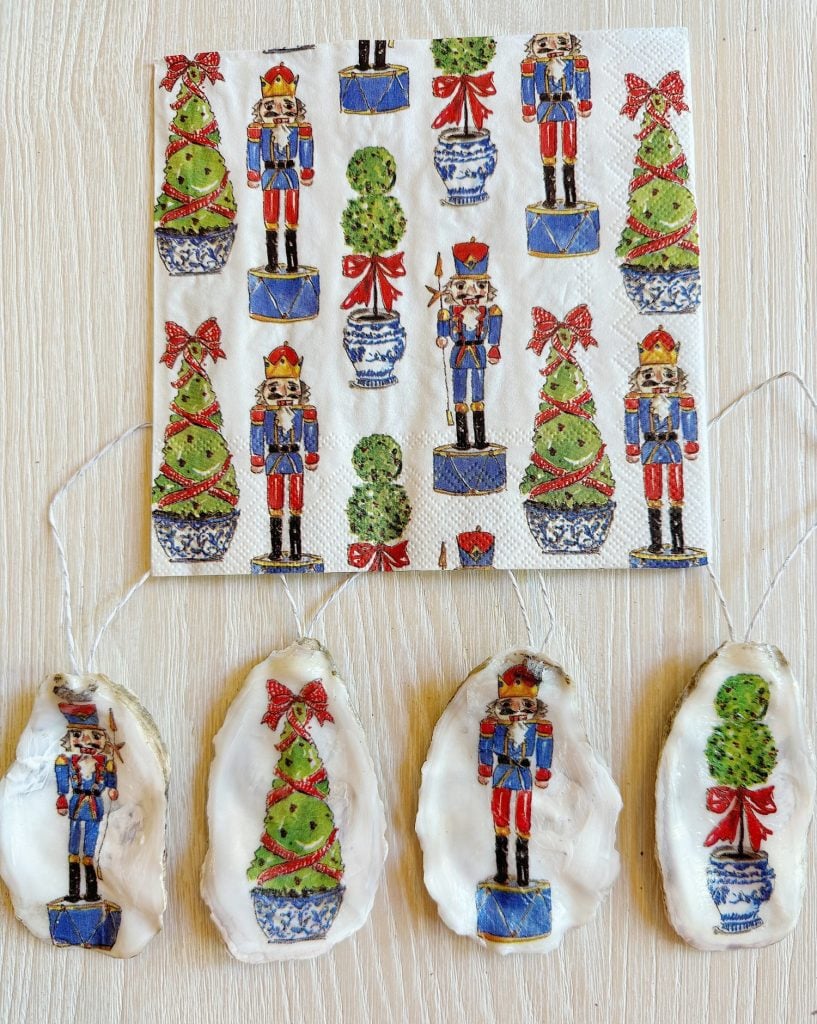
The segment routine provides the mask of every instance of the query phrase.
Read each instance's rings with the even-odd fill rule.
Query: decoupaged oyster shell
[[[622,799],[610,775],[588,743],[575,708],[572,684],[561,668],[531,650],[517,649],[493,658],[472,671],[438,720],[423,772],[416,828],[423,849],[425,882],[445,923],[455,932],[475,939],[497,952],[546,952],[558,947],[566,930],[588,922],[618,876],[620,858],[615,848],[615,830]]]
[[[803,896],[808,830],[812,815],[815,791],[815,763],[797,683],[780,651],[768,644],[728,642],[721,646],[699,670],[678,706],[660,761],[656,790],[656,846],[663,877],[666,906],[672,925],[685,941],[702,950],[765,946],[783,938],[797,923]]]
[[[326,649],[307,638],[273,654],[251,671],[214,741],[215,755],[211,768],[208,804],[210,847],[202,870],[201,893],[233,957],[253,963],[319,956],[362,926],[371,911],[386,855],[385,815],[378,793],[373,762],[347,692]]]
[[[169,771],[167,753],[153,721],[132,692],[101,675],[56,674],[42,682],[29,720],[20,738],[14,762],[0,784],[0,874],[9,889],[16,915],[35,936],[58,945],[94,948],[124,958],[138,954],[161,927],[166,898],[164,883],[166,799]]]

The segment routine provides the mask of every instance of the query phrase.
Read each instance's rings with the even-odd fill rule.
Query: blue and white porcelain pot
[[[762,904],[771,898],[775,873],[768,863],[768,855],[764,852],[739,855],[732,847],[722,847],[715,850],[709,857],[710,864],[707,870],[707,887],[721,917],[721,931],[731,933],[745,932],[760,926],[764,923],[759,915]]]
[[[251,889],[256,921],[270,942],[282,943],[320,939],[325,936],[335,919],[342,903],[344,887],[338,886],[330,890],[299,896],[288,896],[258,887]]]
[[[645,314],[676,313],[690,313],[697,311],[701,298],[701,285],[699,269],[695,268],[672,271],[653,271],[623,264],[621,268],[625,290],[629,298],[640,312]]]
[[[151,512],[156,536],[169,560],[173,562],[220,561],[226,554],[234,535],[240,511],[236,509],[222,515],[195,519],[185,518],[158,510]]]
[[[490,198],[485,190],[486,181],[494,172],[497,160],[497,149],[486,129],[466,134],[458,128],[451,128],[441,132],[434,150],[434,165],[447,190],[446,204],[458,206],[479,204]]]
[[[601,505],[569,509],[550,507],[532,500],[526,500],[524,504],[525,512],[530,531],[542,551],[547,554],[597,553],[606,539],[612,522],[616,502],[609,501]]]
[[[401,324],[399,315],[394,312],[373,313],[367,310],[350,313],[343,334],[343,347],[354,368],[356,379],[351,383],[356,387],[376,389],[396,384],[398,379],[394,371],[405,350],[406,332]]]
[[[175,276],[218,273],[223,269],[230,255],[236,231],[236,224],[231,224],[224,228],[200,234],[187,234],[162,228],[155,228],[155,234],[159,253],[169,274]]]

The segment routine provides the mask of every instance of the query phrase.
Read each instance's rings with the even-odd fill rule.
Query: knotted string
[[[297,634],[299,639],[310,638],[314,630],[328,609],[352,583],[356,579],[364,575],[364,573],[354,573],[348,575],[346,579],[331,591],[327,598],[320,604],[305,630],[303,618],[299,612],[297,603],[289,585],[286,575],[280,575],[279,578],[283,586],[286,597],[289,603],[294,617]]]
[[[710,419],[707,425],[710,429],[720,423],[745,402],[769,386],[781,380],[791,379],[799,386],[813,408],[817,413],[817,399],[798,373],[787,369],[769,377],[749,389],[729,403]],[[766,588],[756,609],[752,615],[742,641],[747,643],[756,624],[778,584],[786,568],[817,530],[816,520],[800,537],[775,572]],[[712,566],[708,563],[707,568],[726,622],[730,641],[735,641],[735,627],[718,576]]]
[[[104,634],[113,620],[150,576],[150,570],[146,571],[116,602],[101,625],[91,645],[83,668],[80,661],[73,625],[72,600],[72,591],[66,551],[55,515],[57,507],[67,493],[84,474],[127,439],[136,433],[150,427],[150,422],[144,422],[128,429],[103,447],[70,476],[68,480],[55,492],[48,506],[47,518],[57,548],[62,586],[63,617],[72,672],[76,674],[90,673],[95,655]]]
[[[542,572],[537,572],[537,577],[545,606],[549,617],[549,624],[540,644],[534,643],[533,631],[527,605],[516,576],[512,570],[508,569],[507,572],[520,608],[526,629],[528,645],[532,650],[544,650],[555,626],[555,613],[544,583],[544,578]]]

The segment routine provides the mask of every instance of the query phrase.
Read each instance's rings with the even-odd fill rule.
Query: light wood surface
[[[684,946],[667,923],[653,850],[653,782],[665,722],[697,666],[727,635],[706,573],[669,575],[575,572],[544,576],[559,615],[547,652],[575,678],[590,741],[611,766],[626,804],[619,823],[622,875],[599,915],[548,958],[497,958],[446,931],[423,887],[421,855],[413,830],[420,770],[434,723],[461,679],[485,657],[525,640],[522,617],[507,577],[478,574],[397,574],[358,581],[331,607],[318,631],[348,680],[380,773],[391,847],[381,890],[368,926],[325,958],[307,964],[253,967],[231,961],[198,896],[198,874],[207,844],[204,812],[211,739],[252,664],[293,638],[294,626],[277,580],[249,578],[152,579],[109,630],[97,667],[136,691],[155,716],[173,754],[166,928],[140,957],[128,963],[39,943],[15,920],[5,889],[0,899],[0,1021],[166,1021],[381,1022],[806,1022],[817,1010],[817,857],[812,856],[801,922],[792,936],[765,951],[705,955]],[[579,2],[551,7],[545,26],[529,5],[495,2],[351,3],[176,0],[166,2],[2,0],[0,28],[2,335],[2,483],[0,616],[5,631],[0,666],[0,770],[7,770],[42,675],[67,668],[54,547],[44,526],[48,495],[100,445],[149,414],[151,59],[168,52],[269,47],[374,34],[374,21],[398,37],[679,24],[690,27],[696,104],[697,191],[703,235],[710,403],[716,409],[771,373],[792,367],[815,385],[815,145],[813,139],[815,9],[814,2]],[[746,404],[711,437],[719,571],[741,632],[777,565],[817,513],[817,421],[789,381]],[[68,530],[82,644],[124,587],[148,562],[149,457],[146,433],[88,477],[68,501]],[[807,720],[813,732],[817,550],[812,541],[788,570],[754,636],[780,646],[804,686]],[[314,578],[293,583],[307,617],[337,582]],[[537,630],[543,630],[535,574],[520,574]]]

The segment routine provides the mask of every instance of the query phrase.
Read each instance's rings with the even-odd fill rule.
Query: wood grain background
[[[152,579],[112,627],[98,658],[98,668],[134,689],[155,715],[174,759],[168,842],[169,901],[165,931],[130,963],[40,944],[15,920],[5,889],[0,900],[0,1019],[18,1021],[115,1021],[432,1022],[810,1021],[817,1012],[817,858],[812,857],[801,922],[793,935],[765,951],[703,955],[683,945],[666,922],[653,850],[653,781],[666,717],[691,674],[726,635],[707,575],[546,573],[559,619],[547,651],[575,678],[591,743],[608,760],[626,801],[618,830],[623,872],[602,912],[549,957],[499,959],[446,931],[422,885],[421,856],[413,831],[419,772],[435,721],[462,677],[488,655],[524,640],[523,620],[506,576],[398,574],[353,585],[328,612],[319,631],[348,680],[380,772],[392,847],[370,924],[318,962],[253,968],[230,960],[198,896],[198,874],[206,846],[205,795],[211,740],[250,666],[294,637],[290,614],[275,579]],[[0,611],[5,636],[0,661],[0,771],[7,769],[42,675],[67,668],[54,549],[45,527],[46,500],[72,469],[124,428],[147,418],[150,287],[150,60],[167,52],[268,47],[376,34],[399,37],[684,24],[691,32],[697,124],[697,191],[704,241],[710,402],[716,409],[771,373],[792,367],[815,385],[815,50],[815,2],[615,0],[550,5],[546,26],[526,4],[493,2],[351,3],[176,0],[166,2],[2,0],[0,24],[0,257],[2,261],[2,485]],[[817,513],[817,423],[790,381],[744,405],[711,438],[719,549],[714,558],[740,631],[776,567]],[[148,563],[149,444],[145,433],[88,477],[68,502],[71,557],[83,644],[122,589]],[[785,576],[754,636],[780,646],[804,686],[808,722],[813,731],[817,550],[811,542]],[[295,595],[309,615],[335,584],[330,578],[295,581]],[[520,575],[538,629],[542,628],[535,574]]]

